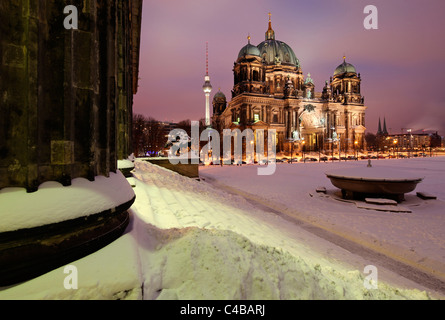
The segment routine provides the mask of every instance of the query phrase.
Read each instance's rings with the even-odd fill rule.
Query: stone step
[[[365,202],[370,204],[383,205],[393,205],[397,206],[397,201],[389,199],[383,198],[365,198]]]
[[[436,200],[437,198],[437,197],[431,194],[424,192],[417,192],[417,196],[422,199],[427,200]]]
[[[356,204],[357,208],[371,210],[400,213],[410,213],[413,212],[409,209],[405,207],[401,206],[390,205],[372,204],[360,202],[356,202]]]

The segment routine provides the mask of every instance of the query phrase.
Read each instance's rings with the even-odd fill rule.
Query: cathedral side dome
[[[335,76],[347,73],[353,73],[357,74],[356,69],[352,64],[346,62],[346,58],[344,56],[344,62],[335,69],[334,76]]]
[[[258,56],[259,58],[260,54],[260,50],[257,47],[253,45],[249,43],[240,50],[238,57],[238,59],[245,56],[249,55]]]
[[[226,97],[223,92],[219,91],[214,95],[214,100],[222,99],[226,99]]]

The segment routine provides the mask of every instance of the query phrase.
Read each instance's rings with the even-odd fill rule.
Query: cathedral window
[[[254,122],[256,122],[260,121],[260,114],[259,113],[255,113],[254,116]]]
[[[273,115],[273,119],[272,122],[274,123],[278,123],[278,113],[274,113]]]
[[[258,71],[254,70],[253,73],[253,81],[259,81],[259,75]]]

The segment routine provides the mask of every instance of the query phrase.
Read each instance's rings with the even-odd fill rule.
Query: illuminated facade
[[[294,151],[304,147],[308,151],[329,150],[341,148],[342,152],[365,148],[365,112],[364,99],[361,93],[361,77],[352,64],[346,62],[346,56],[336,69],[332,77],[326,82],[321,92],[317,92],[310,74],[305,77],[299,60],[290,46],[283,42],[275,39],[275,33],[269,16],[269,27],[266,33],[265,41],[256,46],[251,44],[249,36],[247,45],[241,49],[233,67],[234,81],[231,101],[226,105],[225,96],[220,91],[216,94],[213,102],[214,110],[214,121],[219,128],[236,129],[275,129],[277,133],[277,152],[290,152],[293,143]]]

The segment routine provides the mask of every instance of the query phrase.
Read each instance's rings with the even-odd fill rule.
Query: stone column
[[[131,39],[133,35],[130,8],[142,3],[135,0],[126,1],[120,0],[75,1],[79,16],[79,30],[66,30],[63,24],[65,17],[63,10],[67,4],[63,1],[2,0],[0,7],[0,126],[0,189],[7,187],[25,187],[29,192],[36,191],[39,185],[46,181],[56,181],[69,186],[72,179],[80,177],[92,180],[99,175],[107,176],[117,170],[118,150],[122,150],[122,157],[128,156],[131,125],[131,112],[132,96],[135,92],[134,73],[134,59],[138,57],[137,43]]]

